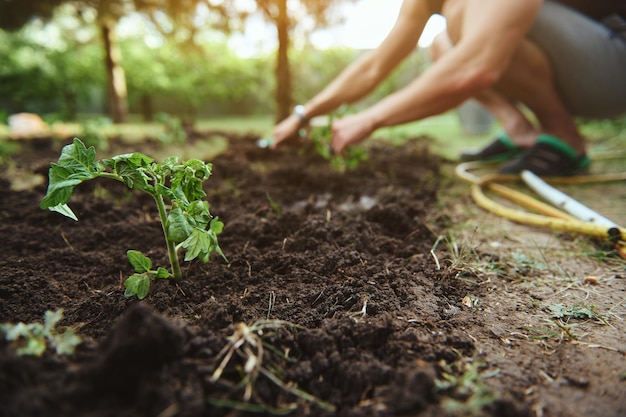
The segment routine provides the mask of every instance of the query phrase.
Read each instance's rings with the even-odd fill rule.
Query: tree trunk
[[[277,18],[278,48],[276,70],[277,89],[276,94],[277,111],[276,116],[276,121],[281,121],[290,114],[292,101],[291,96],[291,78],[288,55],[289,45],[289,18],[287,12],[287,0],[278,0],[278,7],[279,13]]]
[[[154,112],[152,102],[152,98],[150,94],[144,93],[141,97],[141,110],[143,117],[144,122],[150,122],[154,120]]]
[[[77,120],[78,109],[77,102],[77,94],[70,89],[65,89],[64,94],[63,92],[64,104],[65,104],[63,117],[69,121],[73,121]]]
[[[122,123],[126,121],[128,112],[126,80],[124,71],[120,64],[121,57],[121,53],[114,37],[113,26],[108,20],[101,23],[101,29],[105,50],[105,61],[107,77],[107,86],[108,108],[114,123]]]

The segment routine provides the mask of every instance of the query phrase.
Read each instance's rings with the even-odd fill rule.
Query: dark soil
[[[438,159],[428,153],[426,140],[418,138],[401,148],[374,144],[369,150],[369,160],[356,169],[340,174],[308,148],[273,151],[256,148],[254,137],[230,136],[228,151],[214,160],[214,174],[205,186],[212,213],[226,224],[219,243],[229,262],[213,254],[209,263],[183,263],[184,280],[177,285],[165,280],[154,282],[146,300],[125,299],[122,281],[133,272],[125,257],[127,249],[139,249],[160,265],[168,265],[156,209],[150,197],[130,191],[116,181],[98,180],[79,185],[70,204],[80,219],[79,223],[38,207],[46,185],[27,191],[12,191],[6,179],[0,180],[0,322],[40,322],[46,310],[64,309],[63,327],[72,327],[84,340],[73,356],[59,356],[48,350],[42,358],[16,356],[8,342],[0,341],[0,416],[221,416],[248,415],[234,408],[244,400],[245,387],[239,384],[245,360],[236,351],[219,379],[211,378],[223,357],[219,354],[237,329],[265,319],[281,327],[255,334],[266,341],[262,365],[291,388],[295,386],[315,397],[306,401],[260,374],[254,382],[249,404],[266,406],[263,415],[295,407],[294,415],[331,416],[451,415],[442,399],[468,400],[473,391],[437,388],[436,381],[444,380],[444,372],[459,377],[464,370],[454,364],[477,356],[474,342],[462,328],[475,322],[460,302],[471,284],[455,278],[452,270],[438,269],[429,251],[446,224],[438,213],[437,192],[440,182]],[[475,409],[478,415],[501,416],[531,415],[518,385],[501,386],[496,398]],[[17,165],[45,175],[50,162],[58,158],[59,146],[47,140],[24,143]],[[150,147],[129,149],[119,142],[114,149],[123,152],[137,150],[150,154]],[[471,292],[480,295],[481,289],[473,285]]]

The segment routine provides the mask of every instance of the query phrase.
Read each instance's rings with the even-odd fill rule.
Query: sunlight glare
[[[341,9],[345,18],[343,24],[334,27],[318,30],[312,33],[309,40],[312,45],[320,49],[327,49],[333,47],[344,47],[358,49],[374,49],[383,41],[393,26],[401,8],[402,0],[362,0],[357,2],[344,5]],[[269,53],[276,48],[276,42],[275,28],[268,25],[260,17],[254,18],[254,14],[248,21],[244,33],[234,34],[229,42],[230,47],[240,56],[247,57]],[[435,15],[429,20],[419,41],[419,47],[426,48],[430,46],[434,37],[446,28],[445,19],[439,15]],[[294,39],[295,44],[302,43]]]
[[[345,23],[338,27],[317,31],[311,38],[311,42],[317,47],[323,49],[335,46],[343,46],[356,49],[374,49],[381,43],[393,27],[401,8],[402,0],[388,0],[384,2],[377,0],[362,0],[354,4],[344,5]],[[430,46],[434,37],[445,28],[445,19],[439,15],[435,15],[429,20],[419,41],[419,46],[425,48]]]

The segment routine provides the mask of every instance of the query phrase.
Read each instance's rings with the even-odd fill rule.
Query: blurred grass
[[[456,110],[426,119],[398,126],[380,129],[372,136],[376,140],[383,140],[400,147],[407,139],[423,136],[431,139],[430,145],[433,152],[447,159],[456,160],[461,151],[468,148],[479,148],[491,141],[500,128],[496,122],[485,134],[465,134]],[[274,124],[274,119],[272,115],[204,118],[195,122],[195,128],[200,131],[223,131],[241,134],[252,134],[261,137],[270,135]],[[585,122],[580,124],[582,133],[592,143],[591,154],[613,152],[617,149],[623,149],[626,138],[626,118],[619,121],[603,121]],[[128,123],[102,126],[103,133],[108,137],[119,136],[130,142],[139,142],[148,137],[156,138],[163,132],[163,124],[156,122],[143,122],[138,115],[131,115]],[[60,132],[64,136],[75,136],[80,137],[83,131],[83,122],[103,116],[81,116],[82,122],[56,123],[52,125],[53,131]],[[9,137],[8,126],[0,124],[0,142]]]
[[[201,131],[210,130],[222,130],[231,131],[237,133],[246,133],[251,132],[263,136],[270,133],[274,125],[274,116],[270,115],[263,116],[229,117],[205,119],[199,120],[196,124],[196,128]]]
[[[238,117],[234,116],[232,117],[206,118],[198,120],[195,124],[196,129],[203,131],[210,130],[219,130],[230,131],[236,133],[256,132],[260,135],[271,130],[273,125],[273,116],[246,116]],[[121,124],[110,124],[102,127],[103,133],[108,136],[122,136],[130,141],[137,140],[141,140],[147,137],[155,137],[162,133],[164,128],[162,123],[156,122],[144,122],[136,115],[129,116],[129,122]],[[83,130],[83,124],[90,120],[95,120],[103,117],[100,115],[82,116],[79,121],[73,122],[56,122],[51,125],[53,131],[61,132],[69,136],[80,136]],[[0,139],[7,139],[10,133],[7,125],[0,124]]]
[[[422,136],[428,137],[433,140],[430,144],[432,152],[447,159],[456,160],[462,150],[469,148],[478,148],[491,141],[500,127],[494,123],[490,129],[485,133],[477,134],[471,134],[465,132],[455,111],[451,111],[446,113],[416,122],[408,123],[403,125],[380,129],[374,134],[374,138],[381,138],[395,145],[402,145],[407,139]]]

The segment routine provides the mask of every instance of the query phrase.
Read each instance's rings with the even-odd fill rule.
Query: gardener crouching
[[[394,68],[414,50],[428,20],[434,13],[446,17],[447,30],[436,39],[431,49],[433,64],[410,84],[359,113],[333,121],[332,149],[338,153],[370,136],[376,129],[423,119],[452,109],[471,98],[479,100],[500,121],[503,131],[485,149],[461,155],[464,160],[509,160],[499,168],[500,173],[515,174],[527,169],[541,176],[573,175],[587,168],[590,162],[585,141],[577,127],[574,117],[595,118],[612,118],[626,113],[626,2],[618,0],[577,1],[507,0],[404,0],[398,17],[391,31],[378,48],[364,55],[350,65],[327,86],[274,128],[273,149],[290,138],[312,117],[329,113],[344,104],[355,102],[368,94],[390,74]]]

